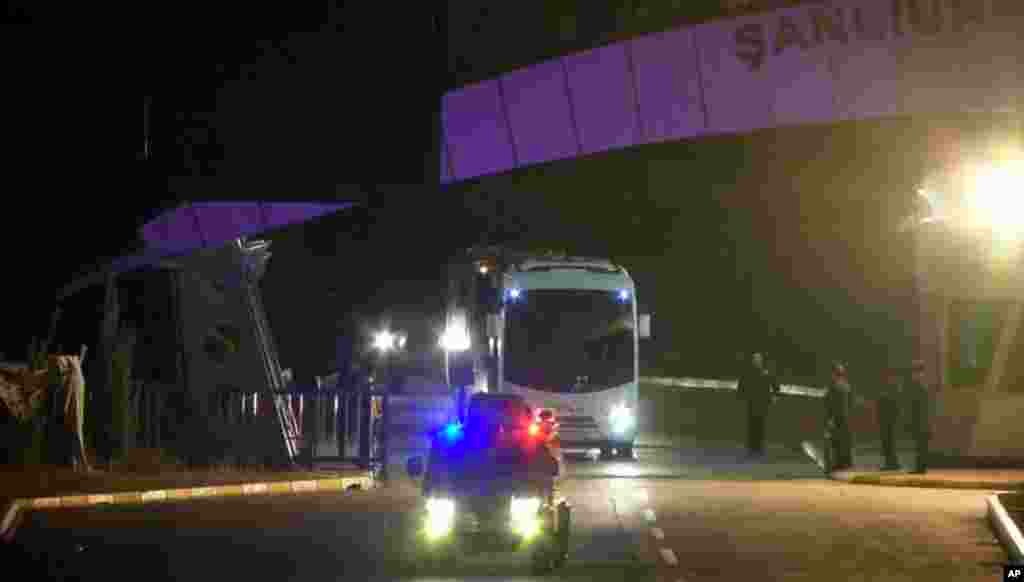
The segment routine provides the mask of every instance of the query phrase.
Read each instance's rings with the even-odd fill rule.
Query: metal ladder
[[[295,462],[299,454],[301,436],[294,413],[283,392],[283,376],[276,348],[266,315],[258,285],[250,270],[247,256],[250,252],[243,239],[236,239],[236,245],[243,256],[244,266],[244,281],[248,306],[255,328],[265,372],[273,398],[275,410],[289,462]]]

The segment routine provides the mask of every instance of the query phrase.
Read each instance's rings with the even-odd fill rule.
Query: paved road
[[[607,462],[573,459],[562,490],[574,502],[574,535],[570,564],[551,579],[574,580],[686,581],[763,580],[996,580],[1007,558],[984,523],[984,492],[943,491],[849,485],[823,480],[812,465],[784,451],[763,462],[743,462],[735,450],[702,451],[648,448],[638,450],[638,460]],[[110,567],[149,579],[194,580],[226,576],[281,580],[491,579],[530,580],[525,556],[486,556],[464,561],[453,571],[411,572],[405,541],[411,528],[416,490],[406,481],[385,489],[358,493],[200,501],[129,508],[67,510],[33,513],[19,531],[19,542],[30,547],[58,548],[81,569],[110,573]]]

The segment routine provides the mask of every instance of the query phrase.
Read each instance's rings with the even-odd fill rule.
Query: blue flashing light
[[[516,301],[520,299],[522,295],[522,290],[518,288],[511,288],[506,290],[506,299],[509,300]]]
[[[630,294],[628,290],[622,289],[624,290],[619,290],[617,295],[619,300],[623,302],[624,302],[629,300]]]
[[[450,442],[456,441],[461,438],[462,434],[462,428],[461,424],[455,423],[450,423],[444,427],[442,433],[446,440]]]

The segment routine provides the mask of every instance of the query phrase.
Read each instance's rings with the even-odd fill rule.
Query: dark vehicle
[[[567,560],[570,525],[570,506],[564,499],[556,499],[554,483],[559,464],[548,448],[541,425],[520,395],[478,394],[471,399],[465,424],[448,424],[434,435],[422,487],[425,500],[421,546],[428,558],[453,563],[460,553],[471,554],[502,551],[530,551],[535,572],[542,573],[561,566]],[[424,472],[422,458],[409,460],[408,473],[415,478]]]

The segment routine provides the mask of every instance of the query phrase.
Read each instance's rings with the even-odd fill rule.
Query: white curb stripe
[[[672,549],[666,548],[660,548],[659,552],[664,561],[670,566],[678,566],[678,561],[675,554]]]
[[[1011,560],[1019,564],[1024,564],[1024,536],[1008,514],[996,495],[987,497],[988,515],[997,534],[1004,546]]]
[[[16,520],[21,509],[22,502],[19,500],[15,500],[9,504],[3,518],[0,522],[0,537],[7,539],[13,537],[14,527],[13,527]]]
[[[665,536],[663,530],[660,528],[651,528],[651,533],[655,539],[659,540],[663,540]]]
[[[71,506],[81,505],[83,498],[88,505],[115,504],[114,494],[93,494],[56,497],[46,497],[14,500],[9,503],[0,522],[0,539],[12,540],[22,511],[34,508],[58,508],[67,503]],[[121,501],[126,504],[172,499],[172,492],[177,494],[173,498],[179,500],[198,497],[227,496],[235,495],[224,488],[233,486],[207,486],[172,490],[153,490],[149,491],[120,493],[117,495],[139,495],[138,499]],[[347,491],[350,486],[357,486],[364,490],[372,488],[375,484],[375,480],[368,476],[359,477],[341,478],[342,489]],[[302,481],[283,482],[291,491],[317,491],[319,487],[319,479]],[[241,484],[242,495],[268,492],[270,488],[269,483]],[[327,481],[337,481],[332,478]]]

